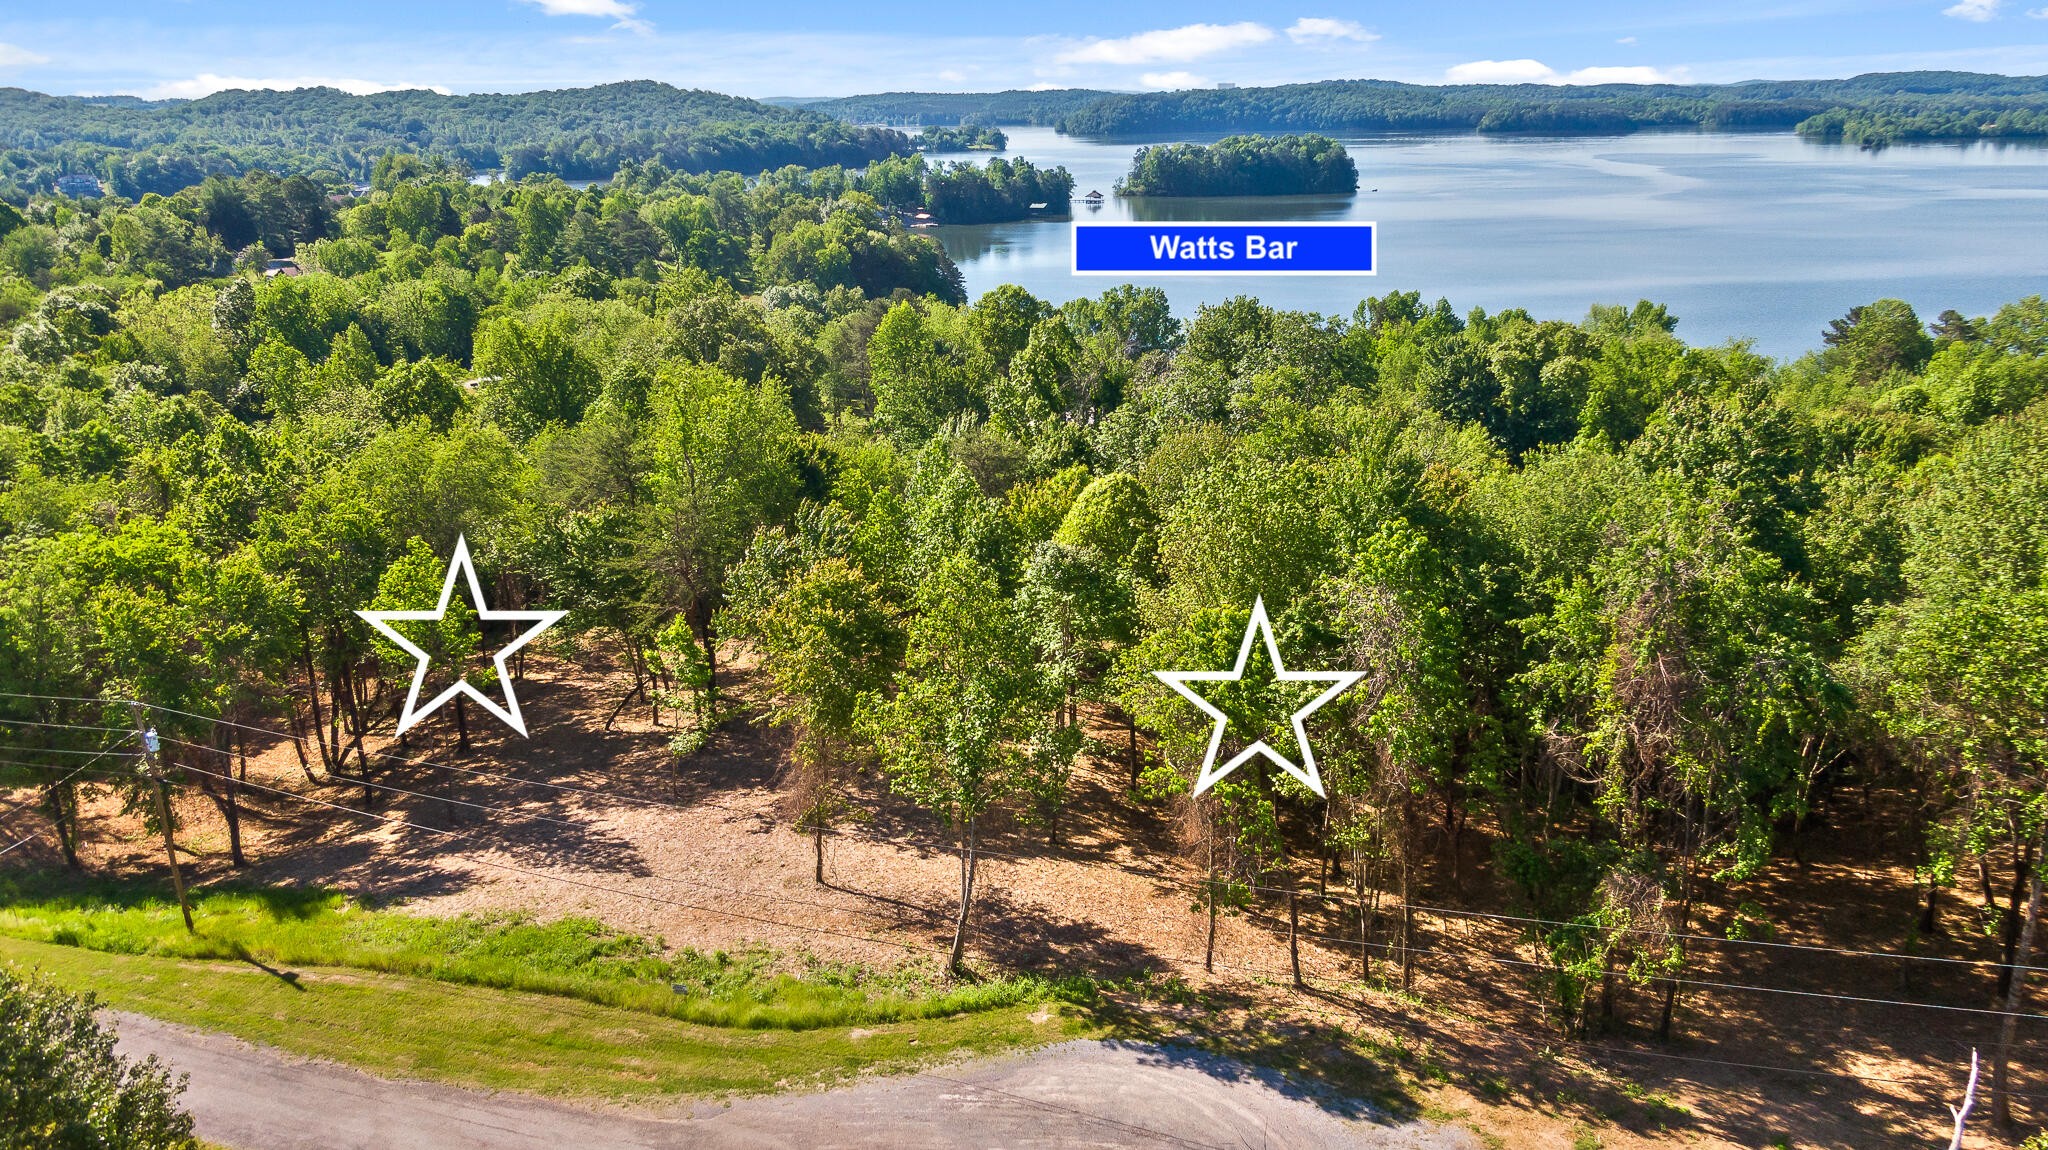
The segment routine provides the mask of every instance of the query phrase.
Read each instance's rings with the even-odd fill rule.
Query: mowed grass
[[[330,889],[217,888],[193,893],[196,934],[185,931],[176,903],[147,885],[27,875],[0,883],[0,935],[111,954],[250,963],[279,968],[328,967],[398,974],[469,986],[544,994],[712,1026],[796,1030],[950,1017],[1093,994],[1087,983],[1015,977],[968,983],[941,979],[931,964],[886,971],[802,961],[780,961],[769,952],[666,952],[655,940],[612,930],[589,918],[566,918],[543,924],[512,915],[433,917],[365,907]]]
[[[666,1096],[713,1096],[829,1086],[867,1071],[904,1069],[956,1054],[986,1054],[1092,1032],[1079,1013],[1052,1005],[999,1007],[971,1014],[884,1023],[865,1028],[753,1029],[708,1026],[572,998],[485,988],[403,975],[339,970],[268,970],[246,962],[199,961],[106,952],[0,936],[0,961],[40,970],[64,986],[94,993],[108,1006],[228,1034],[304,1056],[334,1059],[384,1077],[419,1077],[487,1089],[506,1089],[559,1097],[627,1100]]]

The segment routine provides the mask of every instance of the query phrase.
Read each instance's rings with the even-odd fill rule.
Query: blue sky
[[[1080,86],[1136,90],[1364,77],[1419,81],[1719,81],[1852,75],[1864,71],[1939,68],[2048,74],[2048,0],[1745,0],[1705,6],[1593,0],[1545,5],[1496,2],[1356,3],[1199,0],[1039,0],[1030,4],[796,2],[712,4],[641,0],[334,0],[312,5],[193,0],[97,0],[89,5],[9,4],[0,13],[0,84],[56,93],[132,93],[155,97],[196,96],[229,87],[293,87],[322,82],[359,91],[428,86],[454,92],[527,90],[646,78],[752,96],[846,94],[896,89],[953,90]]]

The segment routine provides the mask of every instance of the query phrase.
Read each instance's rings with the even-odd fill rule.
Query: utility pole
[[[154,727],[149,725],[142,704],[131,700],[129,704],[143,747],[145,767],[153,783],[156,799],[156,806],[173,884],[188,933],[196,933],[180,867],[175,852],[167,784],[162,773],[159,759],[160,739]]]

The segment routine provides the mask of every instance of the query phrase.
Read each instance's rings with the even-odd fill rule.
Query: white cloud
[[[1668,84],[1680,82],[1679,78],[1672,73],[1648,66],[1607,66],[1582,68],[1571,73],[1558,82],[1570,85],[1627,84]]]
[[[448,88],[436,85],[414,84],[389,84],[360,79],[305,76],[284,78],[257,78],[203,73],[189,79],[163,82],[135,94],[151,99],[195,99],[226,90],[274,90],[285,91],[313,87],[331,87],[356,95],[402,90],[427,89],[446,95],[451,94]]]
[[[1454,84],[1491,84],[1554,83],[1557,75],[1553,69],[1534,59],[1518,59],[1509,61],[1483,60],[1456,65],[1446,71],[1445,80]]]
[[[1199,23],[1172,29],[1153,30],[1122,38],[1093,40],[1058,55],[1058,62],[1068,64],[1083,63],[1134,65],[1161,62],[1185,62],[1272,40],[1275,35],[1272,29],[1252,21],[1225,25]]]
[[[1336,40],[1351,40],[1361,42],[1369,42],[1379,39],[1378,35],[1354,21],[1329,18],[1302,17],[1285,30],[1288,37],[1297,43],[1306,43]]]
[[[1637,44],[1637,37],[1632,35],[1621,37],[1616,40],[1616,44],[1627,46],[1633,46]]]
[[[50,58],[12,44],[0,43],[0,67],[36,65],[47,63]]]
[[[1141,75],[1140,80],[1145,87],[1166,90],[1180,90],[1209,87],[1211,83],[1205,78],[1186,71],[1173,71],[1161,73],[1146,73]]]
[[[1537,60],[1519,59],[1507,61],[1482,60],[1458,65],[1446,70],[1445,81],[1454,84],[1538,84],[1571,85],[1628,84],[1666,84],[1683,82],[1683,70],[1667,71],[1648,66],[1598,66],[1579,69],[1563,75]]]
[[[960,83],[966,81],[966,74],[956,69],[946,69],[937,73],[937,78],[943,82],[952,83]]]
[[[1996,17],[2004,0],[1960,0],[1956,4],[1943,10],[1943,15],[1953,18],[1975,22],[1988,22]]]
[[[2043,8],[2030,9],[2025,12],[2026,16],[2035,19],[2048,20],[2048,7],[2041,7]]]
[[[638,5],[620,0],[523,0],[538,7],[548,16],[578,16],[610,19],[614,21],[613,27],[642,34],[650,34],[654,27],[648,22],[637,17]]]

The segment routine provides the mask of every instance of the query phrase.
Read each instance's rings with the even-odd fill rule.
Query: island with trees
[[[963,161],[930,163],[919,154],[892,158],[871,164],[856,182],[856,186],[882,204],[908,213],[925,212],[934,223],[967,224],[1016,220],[1039,214],[1066,214],[1075,182],[1063,166],[1042,170],[1027,159],[990,158],[983,166]]]
[[[2009,140],[2048,138],[2048,106],[1985,108],[1965,101],[1944,106],[1926,107],[1883,104],[1868,108],[1834,109],[1801,121],[1795,129],[1801,136],[1875,148],[1897,143],[1935,141]]]
[[[1007,149],[1007,137],[1000,129],[990,125],[975,126],[924,126],[913,140],[921,151],[936,152],[981,150],[1001,152]]]
[[[1237,135],[1206,145],[1182,143],[1142,147],[1134,154],[1129,171],[1115,186],[1117,195],[1164,197],[1321,195],[1349,195],[1357,191],[1357,167],[1341,143],[1315,133],[1291,135]]]

